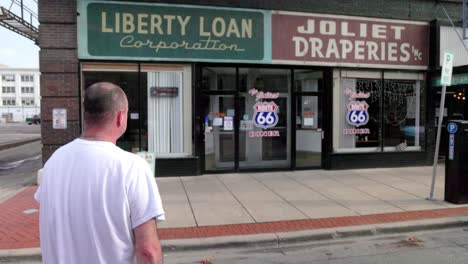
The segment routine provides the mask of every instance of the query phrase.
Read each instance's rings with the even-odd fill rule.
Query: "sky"
[[[15,33],[0,25],[0,63],[10,67],[23,68],[39,68],[39,47],[31,40]],[[23,0],[24,5],[26,6],[37,14],[37,4],[35,0]],[[9,9],[12,1],[10,0],[0,0],[0,6]],[[13,5],[9,10],[20,16],[20,9],[17,5]],[[24,14],[29,23],[30,17],[29,13],[25,12]],[[37,19],[33,19],[33,23],[37,28]],[[20,0],[16,0],[19,4]]]

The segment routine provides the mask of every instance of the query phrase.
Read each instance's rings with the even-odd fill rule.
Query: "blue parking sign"
[[[458,128],[457,124],[453,122],[451,122],[447,125],[447,129],[450,134],[455,134],[457,132]]]

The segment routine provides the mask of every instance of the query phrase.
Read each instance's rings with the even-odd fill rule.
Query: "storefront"
[[[468,59],[466,47],[468,47],[468,40],[464,40],[464,45],[459,39],[464,35],[461,27],[454,27],[446,21],[433,21],[433,35],[437,45],[435,45],[438,52],[435,54],[432,71],[430,71],[431,79],[429,88],[431,92],[428,99],[434,110],[434,114],[431,118],[431,122],[436,124],[438,120],[442,88],[440,74],[442,64],[441,53],[448,51],[454,54],[453,71],[451,85],[446,87],[446,96],[443,114],[441,145],[439,156],[444,157],[447,147],[446,125],[449,120],[466,120],[468,117],[468,104],[466,98],[468,91]]]
[[[111,81],[122,87],[129,98],[129,119],[127,131],[117,144],[128,151],[156,153],[157,175],[193,175],[201,173],[322,168],[329,169],[386,166],[421,165],[426,163],[429,155],[427,146],[426,75],[429,62],[429,23],[421,22],[279,11],[198,6],[100,1],[81,1],[78,6],[78,52],[82,90],[97,81]]]

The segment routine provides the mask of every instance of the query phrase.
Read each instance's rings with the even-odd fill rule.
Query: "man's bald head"
[[[127,109],[127,99],[125,94],[122,89],[118,86],[114,84],[107,82],[100,82],[92,85],[87,88],[85,92],[84,101],[84,119],[86,124],[91,125],[104,124],[110,121],[113,117],[116,112],[123,109]]]

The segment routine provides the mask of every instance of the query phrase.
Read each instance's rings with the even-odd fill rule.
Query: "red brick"
[[[39,53],[40,61],[40,69],[41,73],[78,73],[78,57],[76,49],[53,49],[41,48]]]
[[[80,121],[80,111],[79,113],[80,105],[80,101],[78,97],[42,97],[41,102],[41,119],[45,121],[52,121],[52,113],[54,108],[63,108],[67,109],[67,121]]]
[[[60,0],[39,0],[38,3],[38,7],[39,21],[41,24],[48,23],[76,23],[77,19],[77,7],[76,0],[66,0],[68,1]]]
[[[41,86],[41,96],[44,97],[54,96],[65,97],[79,97],[79,82],[77,73],[43,73],[40,78]]]
[[[68,143],[80,136],[81,132],[80,125],[78,121],[67,121],[67,129],[53,129],[51,121],[45,121],[41,123],[42,139],[42,143],[45,145],[56,145],[60,146]]]
[[[72,48],[77,49],[77,24],[54,24],[44,23],[39,25],[39,45],[41,49],[48,48]]]

